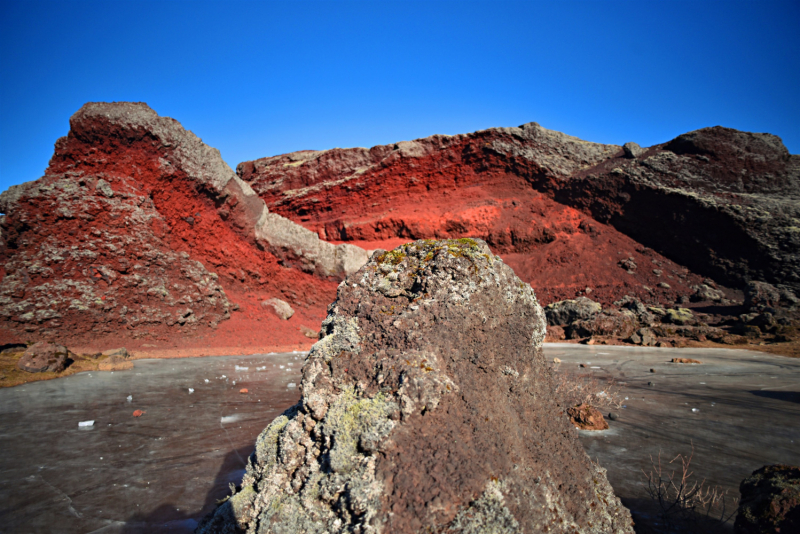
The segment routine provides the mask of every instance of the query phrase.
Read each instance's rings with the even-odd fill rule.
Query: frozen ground
[[[239,480],[258,433],[276,416],[300,397],[297,389],[288,385],[298,383],[303,354],[270,355],[135,361],[135,370],[111,373],[87,373],[0,390],[0,532],[87,533],[191,532],[199,519],[228,493],[228,484]],[[608,478],[640,524],[652,521],[645,497],[642,469],[650,471],[650,455],[667,459],[694,451],[695,475],[738,496],[738,481],[767,463],[800,463],[800,360],[738,350],[706,349],[662,349],[546,344],[547,358],[561,358],[561,371],[573,370],[622,381],[621,398],[628,397],[609,430],[597,433],[582,432],[580,438],[590,456],[608,469]],[[702,366],[667,363],[673,356],[702,360]],[[78,423],[92,420],[94,425],[80,428]],[[132,417],[135,410],[146,412],[139,417]]]

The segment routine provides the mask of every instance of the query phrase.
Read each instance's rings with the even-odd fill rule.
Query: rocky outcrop
[[[540,348],[545,332],[545,317],[532,289],[481,241],[465,239],[445,241],[419,241],[373,256],[368,264],[341,284],[323,327],[323,336],[312,349],[303,368],[301,402],[271,423],[258,438],[240,488],[199,526],[198,533],[251,532],[491,532],[633,532],[630,515],[614,495],[602,469],[587,458],[562,408],[555,404],[552,375]]]
[[[517,128],[494,128],[465,135],[437,136],[384,146],[299,152],[241,163],[236,171],[265,201],[271,210],[299,223],[324,238],[355,242],[395,239],[482,237],[547,302],[584,295],[607,305],[627,293],[649,304],[675,302],[677,297],[695,295],[704,277],[711,277],[729,287],[741,288],[752,279],[800,291],[800,166],[800,156],[790,154],[777,137],[716,127],[687,133],[667,143],[644,149],[631,142],[623,147],[586,142],[530,123]],[[700,288],[697,299],[715,295]]]
[[[0,316],[6,328],[32,336],[95,335],[121,331],[133,336],[189,333],[213,327],[230,316],[233,307],[223,287],[258,285],[274,292],[291,283],[302,293],[312,293],[316,282],[284,268],[294,266],[321,277],[339,280],[366,262],[367,252],[351,245],[336,246],[320,241],[318,236],[267,210],[263,201],[223,162],[218,151],[208,146],[173,119],[162,117],[143,103],[89,103],[70,118],[70,133],[56,143],[55,153],[43,178],[11,188],[0,196],[0,255],[3,259],[0,286]]]
[[[800,289],[800,275],[795,267],[800,261],[800,156],[790,154],[778,137],[768,134],[742,132],[727,128],[713,127],[690,132],[662,145],[651,147],[637,157],[623,161],[611,160],[573,175],[568,184],[554,195],[557,200],[588,211],[599,221],[608,223],[643,244],[654,248],[672,260],[706,276],[710,276],[730,286],[743,287],[750,279],[788,286],[793,291]]]
[[[733,531],[738,534],[758,534],[800,532],[800,467],[785,465],[769,465],[754,471],[751,476],[742,481],[740,485],[741,496]]]

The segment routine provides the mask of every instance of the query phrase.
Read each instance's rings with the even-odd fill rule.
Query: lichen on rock
[[[342,282],[322,328],[322,337],[313,347],[304,363],[300,402],[275,420],[260,435],[239,489],[199,525],[198,533],[236,532],[265,533],[494,532],[583,532],[587,533],[632,532],[630,515],[613,494],[603,472],[589,461],[555,398],[550,367],[545,362],[540,346],[545,332],[545,316],[530,285],[524,283],[480,240],[419,240],[388,252],[375,253],[367,264]]]

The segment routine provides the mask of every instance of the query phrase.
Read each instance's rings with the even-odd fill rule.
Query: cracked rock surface
[[[589,461],[562,409],[554,399],[552,377],[541,350],[546,318],[533,290],[479,240],[419,240],[388,252],[376,252],[365,266],[341,283],[318,340],[304,364],[301,401],[275,420],[260,435],[239,489],[202,522],[197,532],[204,533],[474,532],[633,533],[630,515],[615,496],[603,469]]]

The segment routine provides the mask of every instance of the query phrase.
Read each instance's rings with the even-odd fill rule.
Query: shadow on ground
[[[194,531],[203,517],[213,510],[217,505],[218,501],[231,494],[229,484],[240,484],[246,465],[247,459],[254,450],[254,446],[250,445],[228,452],[225,456],[222,464],[208,493],[201,509],[195,512],[179,510],[171,503],[163,504],[148,514],[135,514],[128,519],[120,532],[124,534],[167,533],[190,533]]]
[[[749,392],[759,397],[791,402],[800,404],[800,392],[782,391],[770,391],[754,390]]]

